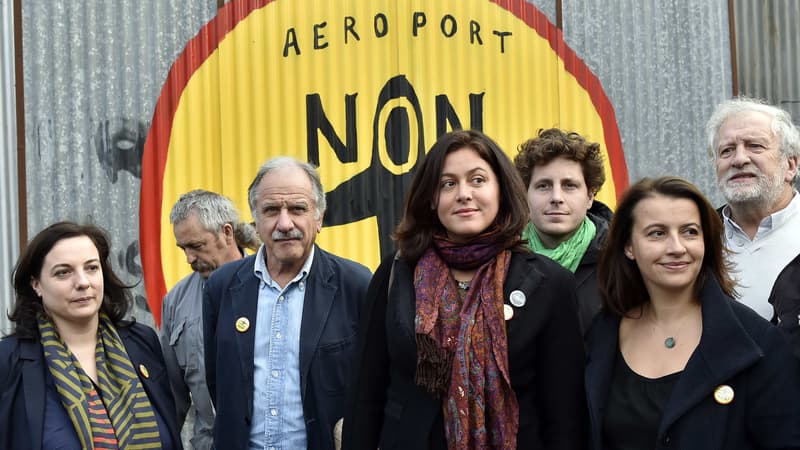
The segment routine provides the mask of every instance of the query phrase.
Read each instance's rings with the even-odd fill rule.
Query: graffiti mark
[[[95,148],[98,159],[105,171],[108,178],[112,183],[116,183],[118,179],[118,171],[124,170],[141,180],[141,163],[148,126],[142,121],[126,118],[112,118],[100,122],[94,137]]]
[[[139,261],[137,261],[140,252],[138,240],[134,240],[123,250],[117,251],[116,255],[118,266],[130,276],[125,278],[132,278],[136,280],[133,291],[134,303],[135,307],[143,311],[150,312],[145,296],[139,292],[143,290],[142,279],[143,271]]]

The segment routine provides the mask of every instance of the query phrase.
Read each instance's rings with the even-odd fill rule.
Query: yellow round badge
[[[235,327],[238,332],[242,333],[246,332],[249,328],[250,324],[249,320],[245,317],[241,317],[237,319],[235,323]]]

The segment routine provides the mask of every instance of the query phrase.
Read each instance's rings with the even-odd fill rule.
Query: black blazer
[[[332,450],[334,446],[333,430],[336,422],[344,416],[344,392],[351,373],[349,365],[355,347],[361,308],[371,274],[367,268],[355,262],[332,255],[315,246],[313,262],[307,280],[300,334],[300,374],[303,408],[309,450]],[[258,254],[224,265],[213,272],[206,284],[203,303],[203,315],[205,358],[208,390],[216,409],[214,433],[215,446],[220,449],[246,449],[249,441],[253,410],[254,374],[254,346],[259,280],[254,273],[255,258],[262,254]],[[242,317],[248,318],[251,325],[246,332],[237,332],[235,322]]]
[[[583,385],[584,352],[577,319],[574,279],[568,271],[548,258],[532,253],[513,253],[503,292],[506,304],[512,291],[521,290],[528,300],[522,308],[514,307],[514,317],[507,322],[509,367],[511,382],[520,407],[518,449],[582,449],[584,445],[586,412]],[[368,291],[369,306],[362,320],[359,353],[355,362],[353,390],[348,397],[348,413],[345,418],[343,448],[353,450],[446,449],[441,400],[436,399],[413,382],[417,358],[414,327],[415,305],[412,268],[403,260],[396,260],[394,274],[390,277],[393,259],[388,257],[378,268]],[[387,294],[391,277],[391,299]]]
[[[0,448],[19,450],[29,449],[38,450],[42,448],[42,436],[44,424],[46,388],[46,373],[47,369],[40,341],[36,339],[20,339],[12,335],[0,341]],[[169,433],[175,448],[181,448],[181,438],[178,428],[173,398],[157,336],[151,328],[138,323],[134,323],[129,326],[118,326],[117,331],[152,405],[161,417],[168,429],[159,429],[160,433]],[[147,368],[149,377],[145,378],[138,371],[140,364]]]
[[[681,373],[663,413],[655,448],[672,448],[706,450],[767,449],[800,449],[800,366],[779,330],[750,309],[724,295],[716,280],[710,278],[701,294],[703,328],[700,342]],[[605,312],[596,321],[589,333],[589,353],[585,379],[590,417],[590,449],[602,449],[602,429],[604,412],[618,347],[619,318]],[[725,406],[714,400],[714,390],[721,385],[728,385],[734,389],[734,400]]]

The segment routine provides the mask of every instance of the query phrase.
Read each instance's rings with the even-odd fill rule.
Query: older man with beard
[[[766,318],[771,319],[791,335],[795,353],[800,357],[800,234],[800,197],[792,185],[798,170],[798,158],[800,154],[800,134],[786,111],[753,99],[739,98],[721,103],[708,121],[706,129],[709,146],[714,155],[718,185],[728,203],[720,209],[725,227],[725,243],[731,251],[741,301]]]

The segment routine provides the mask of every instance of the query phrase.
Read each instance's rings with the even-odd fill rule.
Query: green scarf
[[[571,237],[553,249],[545,248],[532,223],[529,222],[523,232],[522,237],[527,240],[531,249],[536,253],[549,257],[572,272],[575,272],[582,258],[596,234],[596,226],[587,216],[582,223]]]
[[[96,350],[97,390],[105,407],[120,449],[157,449],[161,447],[158,425],[155,418],[154,411],[135,369],[115,328],[107,316],[101,312],[99,323]],[[38,326],[46,364],[54,379],[57,392],[84,449],[93,449],[93,436],[103,433],[105,428],[89,415],[89,402],[94,386],[92,381],[58,335],[52,322],[43,314],[38,314]]]

